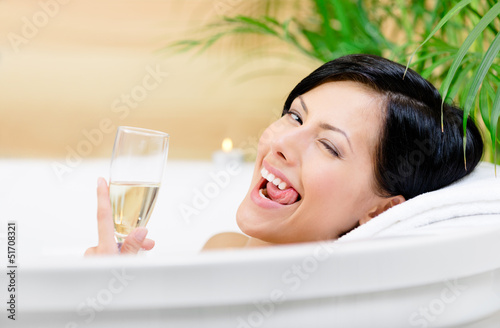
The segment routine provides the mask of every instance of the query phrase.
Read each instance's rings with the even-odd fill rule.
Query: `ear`
[[[359,220],[360,225],[364,224],[375,217],[384,212],[388,209],[396,205],[403,203],[406,199],[401,195],[397,195],[399,196],[393,196],[389,198],[382,198],[378,205],[369,210],[364,217]]]

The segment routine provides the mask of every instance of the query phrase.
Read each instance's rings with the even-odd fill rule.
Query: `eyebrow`
[[[345,137],[352,152],[354,152],[349,138],[345,131],[339,128],[327,123],[321,123],[320,126],[320,128],[337,132],[341,134]],[[306,105],[302,97],[303,96],[298,96],[298,97],[303,108],[306,114],[308,114],[308,110]]]
[[[298,97],[303,108],[306,114],[308,114],[308,110],[306,105],[304,101],[303,100],[302,96],[298,96]]]

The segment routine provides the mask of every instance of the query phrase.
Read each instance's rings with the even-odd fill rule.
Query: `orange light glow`
[[[229,152],[231,151],[233,147],[233,143],[231,139],[229,138],[225,138],[222,142],[222,150],[225,152]]]

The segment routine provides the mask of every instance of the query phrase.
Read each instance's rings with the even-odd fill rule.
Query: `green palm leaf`
[[[464,89],[466,84],[469,79],[467,79],[467,75],[471,75],[471,71],[476,67],[477,67],[477,63],[473,61],[467,62],[469,61],[467,57],[466,57],[464,61],[461,62],[466,66],[463,66],[460,70],[460,72],[456,75],[455,82],[451,86],[447,95],[447,98],[442,98],[445,99],[450,99],[451,102],[454,99],[461,89]]]
[[[447,75],[441,87],[442,90],[443,104],[453,78],[456,72],[460,66],[463,59],[467,53],[470,47],[473,43],[484,30],[500,13],[500,3],[498,3],[490,9],[479,22],[469,34],[457,53],[457,55],[449,70]],[[443,116],[441,119],[441,126],[443,131]],[[463,115],[465,120],[467,119],[467,115]]]
[[[272,25],[276,25],[273,21],[265,17],[261,20],[246,16],[241,16],[241,15],[234,18],[226,18],[226,21],[240,24],[250,29],[255,33],[261,32],[263,34],[272,35],[277,36],[278,34],[275,30],[265,23],[271,23]]]
[[[500,33],[498,33],[490,46],[487,51],[472,81],[472,84],[468,92],[464,107],[463,125],[464,135],[464,143],[463,141],[464,149],[464,159],[465,157],[466,138],[465,131],[466,133],[467,118],[472,108],[477,94],[482,83],[494,60],[498,54],[500,50]],[[496,122],[491,122],[495,125],[490,132],[496,136]],[[495,139],[494,137],[492,140],[494,146],[496,146]],[[500,11],[500,2],[498,7]]]
[[[490,135],[492,142],[492,146],[494,161],[492,161],[496,164],[496,137],[498,125],[498,120],[500,116],[500,93],[498,89],[493,103],[490,121],[491,126],[490,131]],[[496,174],[496,165],[495,166],[495,176]]]
[[[489,130],[490,128],[490,114],[491,114],[489,110],[490,106],[489,105],[489,98],[488,100],[489,95],[488,92],[491,87],[487,80],[483,85],[480,91],[479,98],[479,108],[481,116],[485,125]]]
[[[498,54],[500,50],[500,33],[498,33],[487,51],[472,81],[472,85],[468,92],[466,100],[464,106],[464,117],[468,115],[471,110],[476,96],[480,87],[494,60]],[[464,118],[464,128],[466,121]]]
[[[456,14],[464,7],[469,4],[472,0],[462,0],[451,9],[439,22],[436,26],[427,37],[415,50],[410,57],[406,68],[408,69],[409,66],[414,56],[419,49],[427,42],[431,39],[438,30],[442,28],[444,24]],[[404,72],[403,78],[405,77],[406,71]]]

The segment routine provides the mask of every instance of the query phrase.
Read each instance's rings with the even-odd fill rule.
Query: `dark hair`
[[[441,126],[441,110],[442,98],[438,91],[432,84],[410,69],[403,78],[405,67],[389,60],[374,55],[348,55],[326,63],[307,76],[292,90],[284,104],[283,115],[287,113],[295,98],[324,83],[335,81],[354,81],[364,85],[383,96],[383,122],[379,140],[374,153],[374,162],[375,190],[382,196],[392,196],[401,195],[407,200],[420,194],[441,188],[469,174],[480,161],[483,150],[483,143],[480,132],[470,117],[467,121],[466,140],[466,162],[464,162],[463,135],[463,111],[452,105],[444,104],[443,111],[443,132]]]

